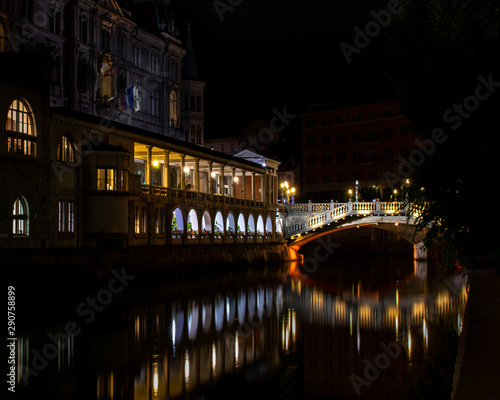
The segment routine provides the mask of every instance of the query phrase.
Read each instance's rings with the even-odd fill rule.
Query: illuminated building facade
[[[47,26],[36,27],[38,19],[47,12],[47,5],[28,1],[17,2],[2,1],[0,17],[4,40],[0,57],[4,75],[0,78],[0,178],[4,189],[0,195],[0,248],[124,248],[132,246],[157,246],[177,244],[256,244],[281,240],[281,225],[276,219],[278,161],[268,159],[265,165],[243,155],[236,157],[203,148],[203,87],[195,68],[185,68],[183,81],[181,64],[186,51],[182,48],[174,21],[169,14],[156,35],[132,22],[133,12],[121,7],[116,1],[92,1],[50,2]],[[157,7],[159,3],[142,2],[140,8]],[[24,38],[16,33],[29,28],[33,33]]]

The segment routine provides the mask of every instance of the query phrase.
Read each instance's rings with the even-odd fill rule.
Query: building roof
[[[180,140],[143,129],[121,123],[116,121],[111,121],[115,130],[120,130],[129,133],[142,143],[158,146],[160,142],[162,146],[167,146],[174,151],[183,153],[189,156],[203,158],[217,163],[232,164],[235,166],[245,166],[256,171],[267,168],[258,160],[254,161],[256,157],[263,157],[251,152],[254,156],[242,157],[227,154],[216,151],[185,141]],[[80,120],[84,124],[94,124],[98,126],[102,126],[103,117],[91,115],[81,112],[65,108],[52,108],[51,111],[59,115]],[[272,160],[272,164],[278,161]]]

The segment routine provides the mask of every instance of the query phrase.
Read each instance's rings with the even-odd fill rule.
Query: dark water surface
[[[68,281],[56,288],[32,286],[32,301],[20,303],[17,331],[17,398],[44,399],[268,399],[449,399],[467,294],[465,288],[466,278],[459,273],[441,275],[434,266],[402,258],[378,258],[329,260],[317,265],[313,272],[301,271],[297,265],[273,266],[236,275],[228,274],[215,278],[194,277],[177,280],[166,278],[144,279],[116,270],[92,289],[75,281]]]

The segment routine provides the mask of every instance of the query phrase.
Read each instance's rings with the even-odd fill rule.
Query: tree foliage
[[[407,199],[416,205],[420,214],[419,228],[431,227],[426,239],[426,245],[438,244],[446,248],[446,254],[451,261],[469,264],[481,257],[497,252],[499,247],[492,231],[496,226],[495,221],[499,219],[495,204],[499,201],[500,169],[498,164],[500,137],[500,3],[495,0],[448,0],[414,1],[402,0],[403,10],[391,23],[386,40],[384,55],[388,77],[403,104],[403,111],[412,121],[418,136],[427,139],[428,152],[423,163],[415,166]],[[432,131],[441,128],[446,139],[441,143],[432,142]]]

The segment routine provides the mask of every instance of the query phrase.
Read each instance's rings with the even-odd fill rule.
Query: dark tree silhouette
[[[411,183],[408,189],[408,200],[418,206],[420,214],[419,227],[432,226],[426,240],[427,245],[437,243],[443,248],[450,261],[469,265],[480,258],[496,254],[498,258],[498,241],[493,233],[499,218],[496,204],[499,200],[500,168],[498,164],[500,139],[500,17],[500,3],[495,0],[446,0],[416,1],[402,0],[403,10],[391,23],[386,40],[384,55],[388,77],[403,104],[404,112],[413,122],[417,134],[416,143],[420,143],[396,176],[402,181],[411,176]]]

